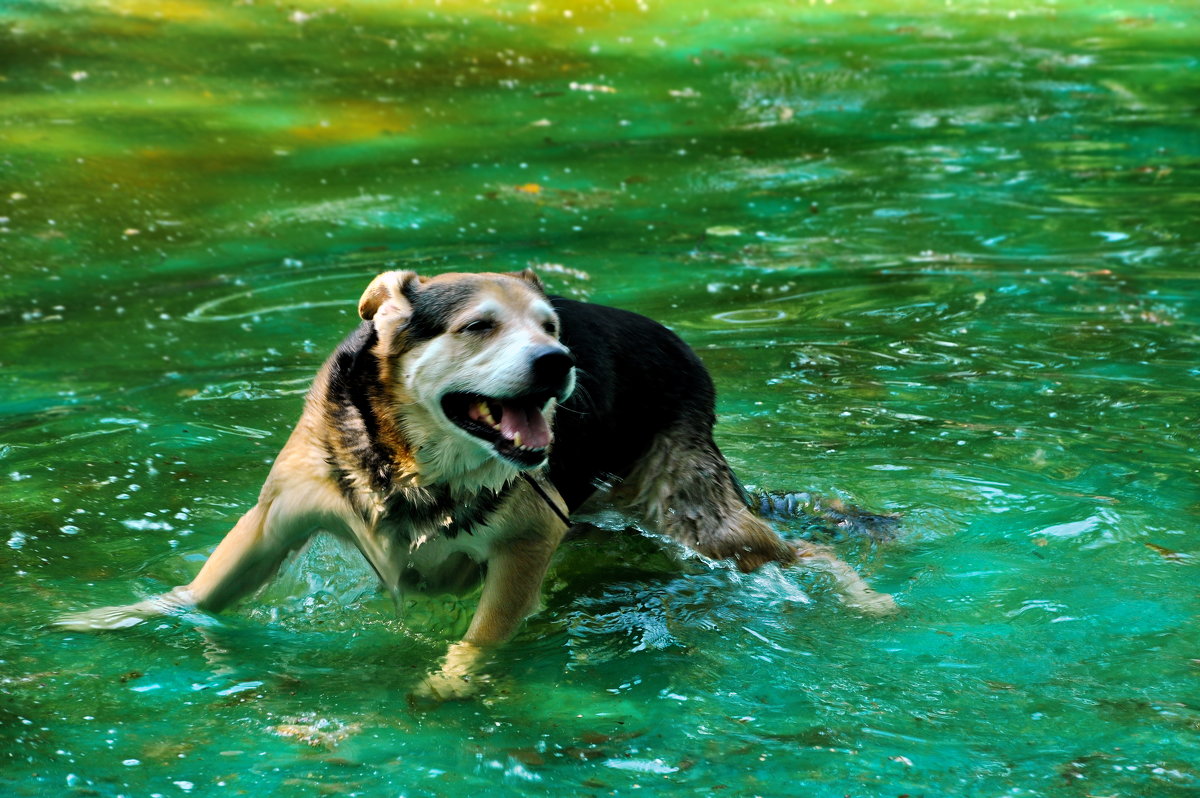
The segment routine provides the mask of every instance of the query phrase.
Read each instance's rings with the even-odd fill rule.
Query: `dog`
[[[832,572],[845,602],[872,613],[896,609],[890,596],[872,591],[853,569],[821,545],[786,541],[749,509],[744,492],[713,439],[715,389],[696,353],[666,327],[633,312],[548,295],[535,272],[452,274],[424,277],[410,271],[387,271],[370,282],[357,306],[362,321],[325,362],[308,394],[301,418],[272,466],[256,503],[225,536],[191,583],[136,604],[72,614],[57,623],[75,630],[117,629],[188,607],[216,613],[268,582],[288,556],[321,530],[352,541],[394,597],[409,589],[464,592],[483,585],[469,629],[418,687],[417,694],[438,699],[466,697],[477,689],[486,652],[511,637],[538,604],[543,578],[575,512],[597,496],[620,507],[643,525],[712,560],[727,560],[746,573],[768,563],[806,563]]]

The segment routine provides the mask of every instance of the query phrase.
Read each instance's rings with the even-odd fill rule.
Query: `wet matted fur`
[[[426,278],[407,271],[385,272],[371,281],[358,304],[362,322],[324,363],[308,395],[301,418],[271,469],[256,503],[228,533],[191,583],[137,604],[78,613],[57,621],[70,629],[115,629],[188,606],[216,613],[268,581],[286,556],[322,530],[353,542],[393,595],[406,589],[463,590],[484,585],[469,629],[418,691],[441,699],[471,693],[486,649],[507,640],[537,604],[544,574],[567,528],[563,518],[598,497],[621,507],[643,524],[712,559],[730,561],[745,572],[766,564],[804,562],[833,572],[846,602],[874,612],[893,610],[891,597],[871,591],[855,571],[822,546],[784,540],[749,508],[739,485],[713,439],[715,392],[711,379],[694,352],[666,327],[636,313],[547,295],[534,273],[446,274]]]

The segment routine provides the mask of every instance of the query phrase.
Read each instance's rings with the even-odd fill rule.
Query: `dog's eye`
[[[543,326],[544,331],[551,335],[557,335],[558,331],[558,327],[554,322],[550,321],[551,322],[546,322]]]
[[[471,333],[484,333],[489,332],[494,329],[495,325],[493,321],[486,319],[477,319],[463,326],[459,331]]]

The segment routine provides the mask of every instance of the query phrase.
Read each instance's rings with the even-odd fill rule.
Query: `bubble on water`
[[[121,522],[123,526],[130,529],[140,531],[160,530],[161,531],[173,531],[174,527],[169,523],[161,521],[155,521],[144,519],[128,519]]]
[[[1034,531],[1029,535],[1058,538],[1075,538],[1095,530],[1101,524],[1101,519],[1095,515],[1082,520],[1057,524]]]
[[[602,764],[613,769],[647,774],[664,775],[678,772],[679,768],[668,765],[660,759],[649,760],[645,759],[609,759]]]
[[[123,426],[135,426],[144,429],[148,429],[150,425],[148,423],[135,418],[117,417],[104,417],[99,419],[100,423],[111,424],[115,424]]]
[[[227,696],[261,687],[264,683],[261,681],[248,681],[238,683],[231,687],[217,692],[217,695]]]

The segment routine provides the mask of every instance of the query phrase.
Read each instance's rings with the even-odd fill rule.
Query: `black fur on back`
[[[558,408],[555,418],[555,440],[550,459],[550,479],[573,511],[602,483],[626,476],[659,434],[671,428],[693,430],[708,437],[715,422],[715,390],[711,379],[698,357],[677,335],[653,320],[632,312],[555,296],[550,298],[562,324],[561,340],[576,358],[576,388],[572,396]]]

